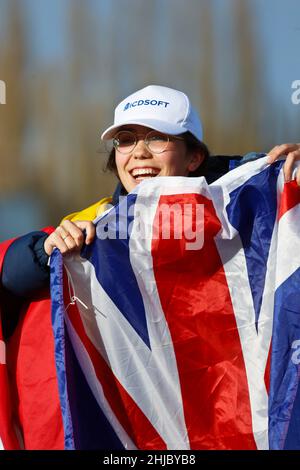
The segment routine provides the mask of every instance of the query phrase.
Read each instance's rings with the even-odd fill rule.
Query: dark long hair
[[[189,132],[184,133],[180,135],[184,140],[186,147],[188,153],[197,151],[202,153],[204,157],[203,161],[196,170],[189,173],[188,176],[191,177],[205,176],[205,170],[210,153],[208,148],[203,142],[198,140],[194,135]],[[113,172],[119,179],[115,158],[115,149],[113,148],[110,152],[106,165],[104,170]]]

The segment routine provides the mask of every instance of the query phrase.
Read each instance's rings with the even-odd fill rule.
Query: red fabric
[[[5,438],[6,434],[11,435],[13,428],[17,426],[25,449],[45,450],[64,449],[64,433],[59,398],[54,355],[54,341],[51,322],[51,305],[49,291],[41,292],[30,304],[24,306],[17,328],[7,344],[7,366],[9,378],[10,399],[13,403],[13,410],[10,421],[6,421],[6,430],[0,429],[2,440],[6,449],[18,449],[16,441],[9,441]],[[0,413],[4,413],[7,406],[3,401],[3,391],[1,391]],[[50,234],[53,229],[49,227],[42,230]],[[9,245],[6,241],[3,245],[4,254]]]
[[[271,364],[271,357],[272,347],[272,343],[271,341],[270,346],[267,360],[264,378],[266,389],[269,396],[270,386],[270,382]]]
[[[300,188],[298,185],[296,179],[285,184],[281,198],[280,203],[278,218],[279,219],[289,210],[293,208],[296,205],[300,203]]]
[[[11,387],[14,400],[14,407],[23,435],[25,449],[64,449],[64,441],[63,426],[60,406],[54,356],[54,341],[51,322],[51,302],[47,291],[25,307],[16,329],[8,345],[8,360],[11,377]]]
[[[237,327],[223,266],[215,242],[215,237],[221,226],[211,201],[201,195],[193,194],[165,196],[160,197],[160,203],[172,207],[184,204],[204,204],[204,249],[195,250],[187,250],[184,234],[179,240],[172,236],[167,241],[161,236],[152,242],[152,252],[155,277],[161,302],[169,327],[175,352],[185,413],[185,421],[192,449],[256,449],[252,427],[250,401],[245,366]],[[155,226],[162,228],[157,211]],[[194,217],[194,231],[197,222]]]
[[[16,427],[14,423],[12,403],[7,370],[6,361],[6,349],[3,341],[2,328],[2,324],[0,320],[0,338],[2,351],[0,365],[0,388],[1,392],[0,409],[0,435],[4,448],[8,450],[17,450],[21,448],[21,444],[17,436]],[[0,244],[0,274],[2,271],[2,266],[6,251],[13,241],[13,239]],[[1,310],[0,312],[0,318],[1,316]]]

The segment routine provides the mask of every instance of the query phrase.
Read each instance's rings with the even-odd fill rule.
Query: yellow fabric
[[[112,197],[108,197],[102,199],[96,203],[78,212],[75,212],[68,215],[63,218],[62,220],[78,221],[79,220],[93,220],[100,215],[107,209],[107,205],[112,203]]]

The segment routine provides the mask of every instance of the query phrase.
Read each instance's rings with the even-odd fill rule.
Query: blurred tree
[[[253,12],[248,2],[237,0],[233,0],[233,18],[235,43],[232,48],[232,52],[236,54],[236,65],[237,75],[234,104],[230,111],[230,115],[232,120],[231,127],[226,129],[230,141],[236,149],[240,149],[246,152],[260,144],[258,140],[260,125],[260,118],[259,111],[262,102],[263,88],[263,75],[257,51],[258,45],[255,40],[253,28]]]
[[[111,194],[114,186],[113,178],[109,175],[101,173],[107,157],[96,152],[100,142],[100,124],[103,119],[104,110],[99,99],[100,95],[100,87],[98,69],[95,59],[97,55],[99,36],[98,21],[94,19],[92,11],[88,9],[79,1],[73,1],[71,9],[69,31],[71,57],[68,66],[68,79],[70,92],[68,96],[68,115],[70,135],[69,149],[69,155],[65,155],[69,171],[68,190],[72,200],[73,210],[94,202],[101,197]],[[105,40],[101,33],[100,40]]]
[[[151,83],[162,84],[186,91],[199,110],[204,124],[205,140],[213,152],[236,153],[252,150],[265,150],[282,140],[294,140],[300,123],[295,119],[296,111],[287,95],[287,104],[276,101],[272,87],[266,81],[264,58],[265,51],[261,45],[263,36],[258,34],[256,17],[258,6],[249,0],[185,0],[153,0],[149,1],[131,0],[78,0],[55,2],[46,39],[50,45],[57,28],[54,14],[62,14],[64,19],[62,41],[67,54],[54,56],[49,62],[36,53],[43,54],[45,36],[41,41],[39,29],[31,26],[40,22],[44,7],[36,8],[40,1],[1,0],[1,20],[6,26],[5,40],[0,43],[0,78],[7,84],[7,104],[0,107],[0,156],[1,160],[0,187],[2,198],[14,192],[31,194],[35,198],[42,201],[46,220],[55,224],[65,214],[94,202],[101,197],[112,193],[116,179],[102,172],[106,156],[96,151],[105,147],[100,142],[100,131],[112,123],[114,107],[124,96]],[[42,0],[46,4],[51,5],[51,0]]]
[[[219,146],[224,138],[220,121],[220,117],[217,111],[217,87],[221,83],[217,80],[215,66],[215,39],[213,15],[213,8],[211,2],[202,2],[199,17],[199,24],[201,21],[201,26],[199,29],[199,36],[198,40],[200,45],[205,45],[205,47],[201,47],[202,54],[199,52],[198,59],[195,65],[195,72],[199,81],[199,88],[201,116],[203,121],[205,141],[208,145],[212,147],[212,151]]]
[[[1,193],[22,190],[26,184],[23,177],[22,166],[22,147],[24,132],[26,121],[26,87],[24,86],[23,75],[24,65],[26,61],[26,56],[24,35],[23,20],[18,4],[18,0],[11,0],[8,5],[7,10],[7,34],[5,43],[1,44],[0,55],[0,62],[1,78],[6,82],[6,104],[0,107],[0,157],[1,161],[0,184],[0,189]]]

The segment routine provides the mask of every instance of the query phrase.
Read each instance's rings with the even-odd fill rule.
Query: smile
[[[160,173],[160,170],[159,169],[151,168],[134,168],[130,173],[132,177],[136,180],[148,178],[152,178],[156,176]]]

